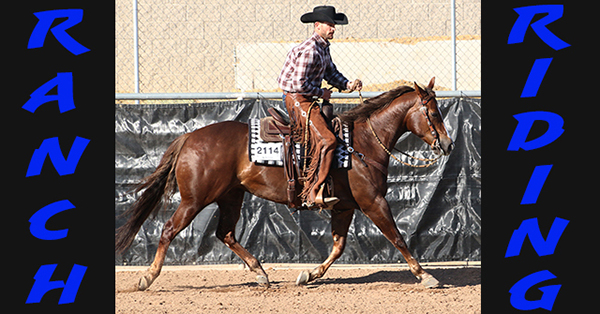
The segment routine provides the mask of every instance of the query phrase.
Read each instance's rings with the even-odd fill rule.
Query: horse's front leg
[[[369,217],[382,232],[387,239],[399,250],[408,264],[411,271],[417,278],[421,280],[421,284],[426,287],[429,288],[437,287],[439,283],[433,276],[423,270],[421,266],[418,262],[412,255],[408,249],[406,244],[398,229],[391,212],[389,205],[383,196],[377,196],[373,202],[363,204],[359,204],[367,217]]]
[[[354,210],[341,211],[343,212],[331,211],[331,219],[333,242],[333,247],[329,256],[324,263],[313,269],[310,273],[306,271],[301,272],[296,281],[296,285],[302,285],[314,280],[322,277],[333,263],[336,260],[342,255],[345,247],[348,230],[353,216]]]

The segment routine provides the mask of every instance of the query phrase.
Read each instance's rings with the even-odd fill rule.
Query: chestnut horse
[[[175,139],[163,156],[157,169],[139,185],[137,191],[145,190],[140,197],[124,215],[129,215],[128,221],[117,230],[115,250],[121,252],[129,247],[143,223],[151,213],[158,209],[161,202],[169,199],[178,187],[181,195],[181,203],[173,215],[164,225],[154,261],[138,282],[138,290],[146,290],[160,274],[169,244],[179,232],[186,228],[199,212],[209,204],[217,202],[220,212],[216,237],[242,259],[253,272],[257,273],[256,279],[259,284],[269,286],[268,277],[258,260],[235,240],[235,228],[238,221],[245,192],[282,204],[287,204],[286,183],[283,167],[258,166],[248,160],[248,125],[240,122],[227,121],[209,125]],[[439,282],[423,269],[410,252],[394,221],[389,205],[384,197],[387,190],[387,167],[389,163],[389,149],[393,147],[402,134],[409,131],[428,143],[436,154],[448,155],[454,147],[453,141],[448,135],[432,89],[436,78],[432,78],[425,90],[415,83],[413,88],[405,86],[390,91],[368,100],[340,116],[342,120],[353,126],[353,147],[354,151],[352,169],[331,170],[336,195],[340,200],[331,211],[333,245],[332,252],[325,262],[310,272],[302,271],[296,284],[303,284],[322,277],[330,266],[343,252],[348,231],[355,209],[359,209],[372,220],[385,236],[401,253],[408,264],[412,273],[427,287],[435,287]]]

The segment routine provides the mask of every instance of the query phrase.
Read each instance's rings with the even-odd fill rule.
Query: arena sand
[[[116,271],[115,276],[116,313],[312,313],[459,313],[464,314],[481,313],[481,269],[477,267],[439,268],[427,270],[440,281],[441,287],[433,289],[427,289],[421,286],[413,275],[405,268],[366,266],[355,265],[351,267],[332,267],[323,278],[304,286],[296,286],[295,281],[301,269],[264,265],[271,282],[270,288],[262,287],[255,283],[255,274],[240,267],[216,268],[205,267],[199,268],[166,268],[147,291],[135,291],[135,287],[142,271]]]

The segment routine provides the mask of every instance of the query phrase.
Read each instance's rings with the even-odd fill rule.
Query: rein
[[[381,141],[376,133],[373,128],[369,118],[367,118],[367,122],[374,136],[379,144],[387,154],[393,158],[397,161],[404,165],[416,168],[425,168],[431,166],[439,160],[441,156],[439,156],[433,159],[415,157],[399,150],[394,148],[397,151],[401,153],[406,156],[419,161],[429,162],[428,164],[420,165],[416,165],[404,162],[391,153]]]
[[[441,157],[441,155],[433,159],[415,157],[411,155],[399,150],[395,148],[393,149],[412,159],[421,161],[429,163],[422,165],[416,165],[404,162],[391,153],[387,148],[382,142],[376,133],[371,123],[370,118],[367,118],[367,123],[372,133],[379,144],[387,154],[393,158],[397,161],[404,165],[416,168],[425,168],[430,166],[436,163]],[[423,109],[424,107],[426,109],[421,111],[425,115],[429,127],[431,132],[435,139],[434,143],[440,143],[439,139],[439,135],[433,126],[427,112],[426,105],[430,100],[432,98],[422,100]],[[361,93],[359,90],[359,95],[362,106],[363,103],[363,98]]]
[[[304,151],[307,152],[309,151],[309,139],[310,119],[310,115],[313,108],[313,106],[315,106],[318,100],[314,100],[311,104],[308,109],[308,113],[306,113],[306,118],[304,142]],[[307,162],[304,162],[303,169],[303,175],[306,174]]]

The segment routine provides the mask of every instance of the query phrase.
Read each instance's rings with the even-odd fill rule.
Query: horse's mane
[[[378,96],[364,101],[364,103],[353,108],[346,112],[340,114],[339,116],[342,121],[350,123],[357,121],[357,122],[364,121],[375,112],[376,112],[385,108],[395,99],[405,93],[414,91],[413,87],[407,86],[401,86],[399,87],[384,93]]]

